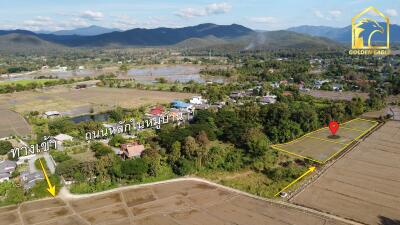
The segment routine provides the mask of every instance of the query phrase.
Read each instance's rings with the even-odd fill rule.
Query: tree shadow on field
[[[391,219],[383,216],[379,216],[380,221],[380,225],[400,225],[400,220],[395,219]]]

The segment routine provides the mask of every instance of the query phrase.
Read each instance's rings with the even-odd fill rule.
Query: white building
[[[48,111],[43,114],[48,118],[57,117],[61,115],[60,112],[56,111]]]
[[[9,180],[12,174],[15,170],[17,166],[16,162],[8,160],[3,160],[5,161],[0,161],[0,183]]]
[[[54,139],[57,143],[57,145],[64,145],[62,144],[66,141],[73,141],[73,137],[70,136],[66,134],[60,134],[56,136],[55,135]]]
[[[190,99],[190,103],[194,105],[199,105],[206,104],[207,102],[207,100],[202,98],[202,96],[194,96]]]
[[[275,95],[265,95],[267,96],[263,96],[260,101],[260,103],[264,105],[268,104],[272,104],[276,103],[277,99],[277,96]]]

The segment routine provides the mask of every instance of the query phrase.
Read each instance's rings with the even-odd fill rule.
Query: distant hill
[[[70,35],[89,36],[100,35],[102,34],[114,32],[118,31],[119,32],[123,30],[112,28],[107,28],[99,26],[92,25],[92,26],[81,28],[74,29],[70,30],[62,30],[54,32],[50,32],[50,34],[59,35]],[[49,32],[46,32],[46,34],[49,34]]]
[[[351,26],[340,28],[321,26],[309,26],[305,25],[307,26],[300,26],[287,29],[289,31],[315,36],[324,37],[334,40],[338,42],[347,43],[351,43]],[[400,26],[395,24],[391,24],[390,27],[390,41],[393,42],[400,42]],[[377,41],[384,41],[384,37],[379,37],[378,36]],[[384,26],[386,24],[380,24]]]
[[[214,37],[208,37],[200,39],[189,39],[177,45],[179,46],[193,48],[204,48],[208,47],[235,50],[246,50],[269,49],[288,49],[292,48],[297,49],[321,49],[340,48],[344,46],[327,38],[315,37],[309,35],[288,31],[268,31],[266,32],[256,32],[240,37],[228,39],[222,39]]]
[[[270,49],[279,48],[295,48],[299,49],[320,48],[336,48],[341,46],[337,43],[327,38],[315,37],[305,34],[301,34],[294,32],[287,31],[281,30],[283,31],[269,31],[256,34],[241,38],[240,41],[244,43],[249,43],[244,49],[261,48],[272,48]]]
[[[158,46],[173,45],[191,38],[203,38],[211,35],[220,38],[232,38],[242,36],[254,32],[250,29],[243,26],[234,24],[230,25],[200,24],[201,25],[179,28],[164,28],[146,29],[138,28],[121,32],[115,32],[92,36],[61,35],[47,34],[37,34],[37,36],[44,40],[72,47],[89,47],[126,46]]]
[[[26,34],[24,31],[20,33],[15,33],[0,35],[0,51],[7,52],[44,52],[57,51],[64,50],[65,47],[52,43],[45,41],[41,39],[36,36],[30,34]]]

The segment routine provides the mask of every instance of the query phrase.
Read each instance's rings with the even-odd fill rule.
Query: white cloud
[[[98,12],[89,10],[87,10],[82,13],[81,13],[80,17],[85,19],[93,21],[97,21],[102,20],[104,16],[102,12]]]
[[[79,27],[84,27],[89,25],[86,21],[80,18],[76,18],[64,20],[60,22],[59,21],[55,21],[51,18],[49,17],[37,16],[38,17],[20,22],[22,23],[16,26],[19,28],[34,31],[51,31],[67,29],[71,29]]]
[[[227,3],[223,2],[225,3],[215,3],[208,5],[205,8],[206,13],[207,11],[207,15],[213,15],[224,14],[230,11],[232,7],[232,6]]]
[[[331,10],[327,12],[322,12],[319,10],[314,10],[313,12],[314,16],[321,19],[330,20],[337,20],[341,17],[342,13],[340,10]]]
[[[185,8],[186,9],[181,9],[180,11],[175,13],[175,15],[176,15],[183,18],[191,18],[205,16],[207,15],[205,10],[203,9]]]
[[[323,13],[322,15],[322,12],[318,10],[314,10],[313,14],[317,17],[320,18],[324,18],[325,17]]]
[[[227,13],[231,10],[232,6],[229,4],[224,2],[222,3],[215,3],[204,6],[206,7],[196,8],[190,8],[192,7],[182,9],[175,13],[175,15],[176,15],[183,18],[190,18],[208,16],[223,14]]]
[[[396,10],[397,9],[387,9],[386,12],[387,15],[393,17],[397,16],[398,14]]]
[[[119,16],[115,16],[111,17],[113,18],[109,24],[110,27],[125,30],[132,29],[136,27],[143,28],[154,28],[162,26],[171,27],[178,27],[178,25],[168,20],[168,18],[156,16],[151,16],[146,18],[142,18],[144,19],[143,21],[139,21],[135,19],[128,15],[117,15]]]
[[[258,23],[273,24],[278,22],[277,18],[269,16],[264,16],[266,17],[252,17],[248,18],[249,21],[254,23]]]
[[[331,10],[333,11],[329,11],[329,15],[333,17],[333,18],[337,18],[341,16],[342,14],[343,13],[339,10]]]

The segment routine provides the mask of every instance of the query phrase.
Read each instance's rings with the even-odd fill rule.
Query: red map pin
[[[334,135],[337,133],[337,132],[339,128],[339,123],[335,121],[331,121],[329,124],[329,128],[333,136]]]

